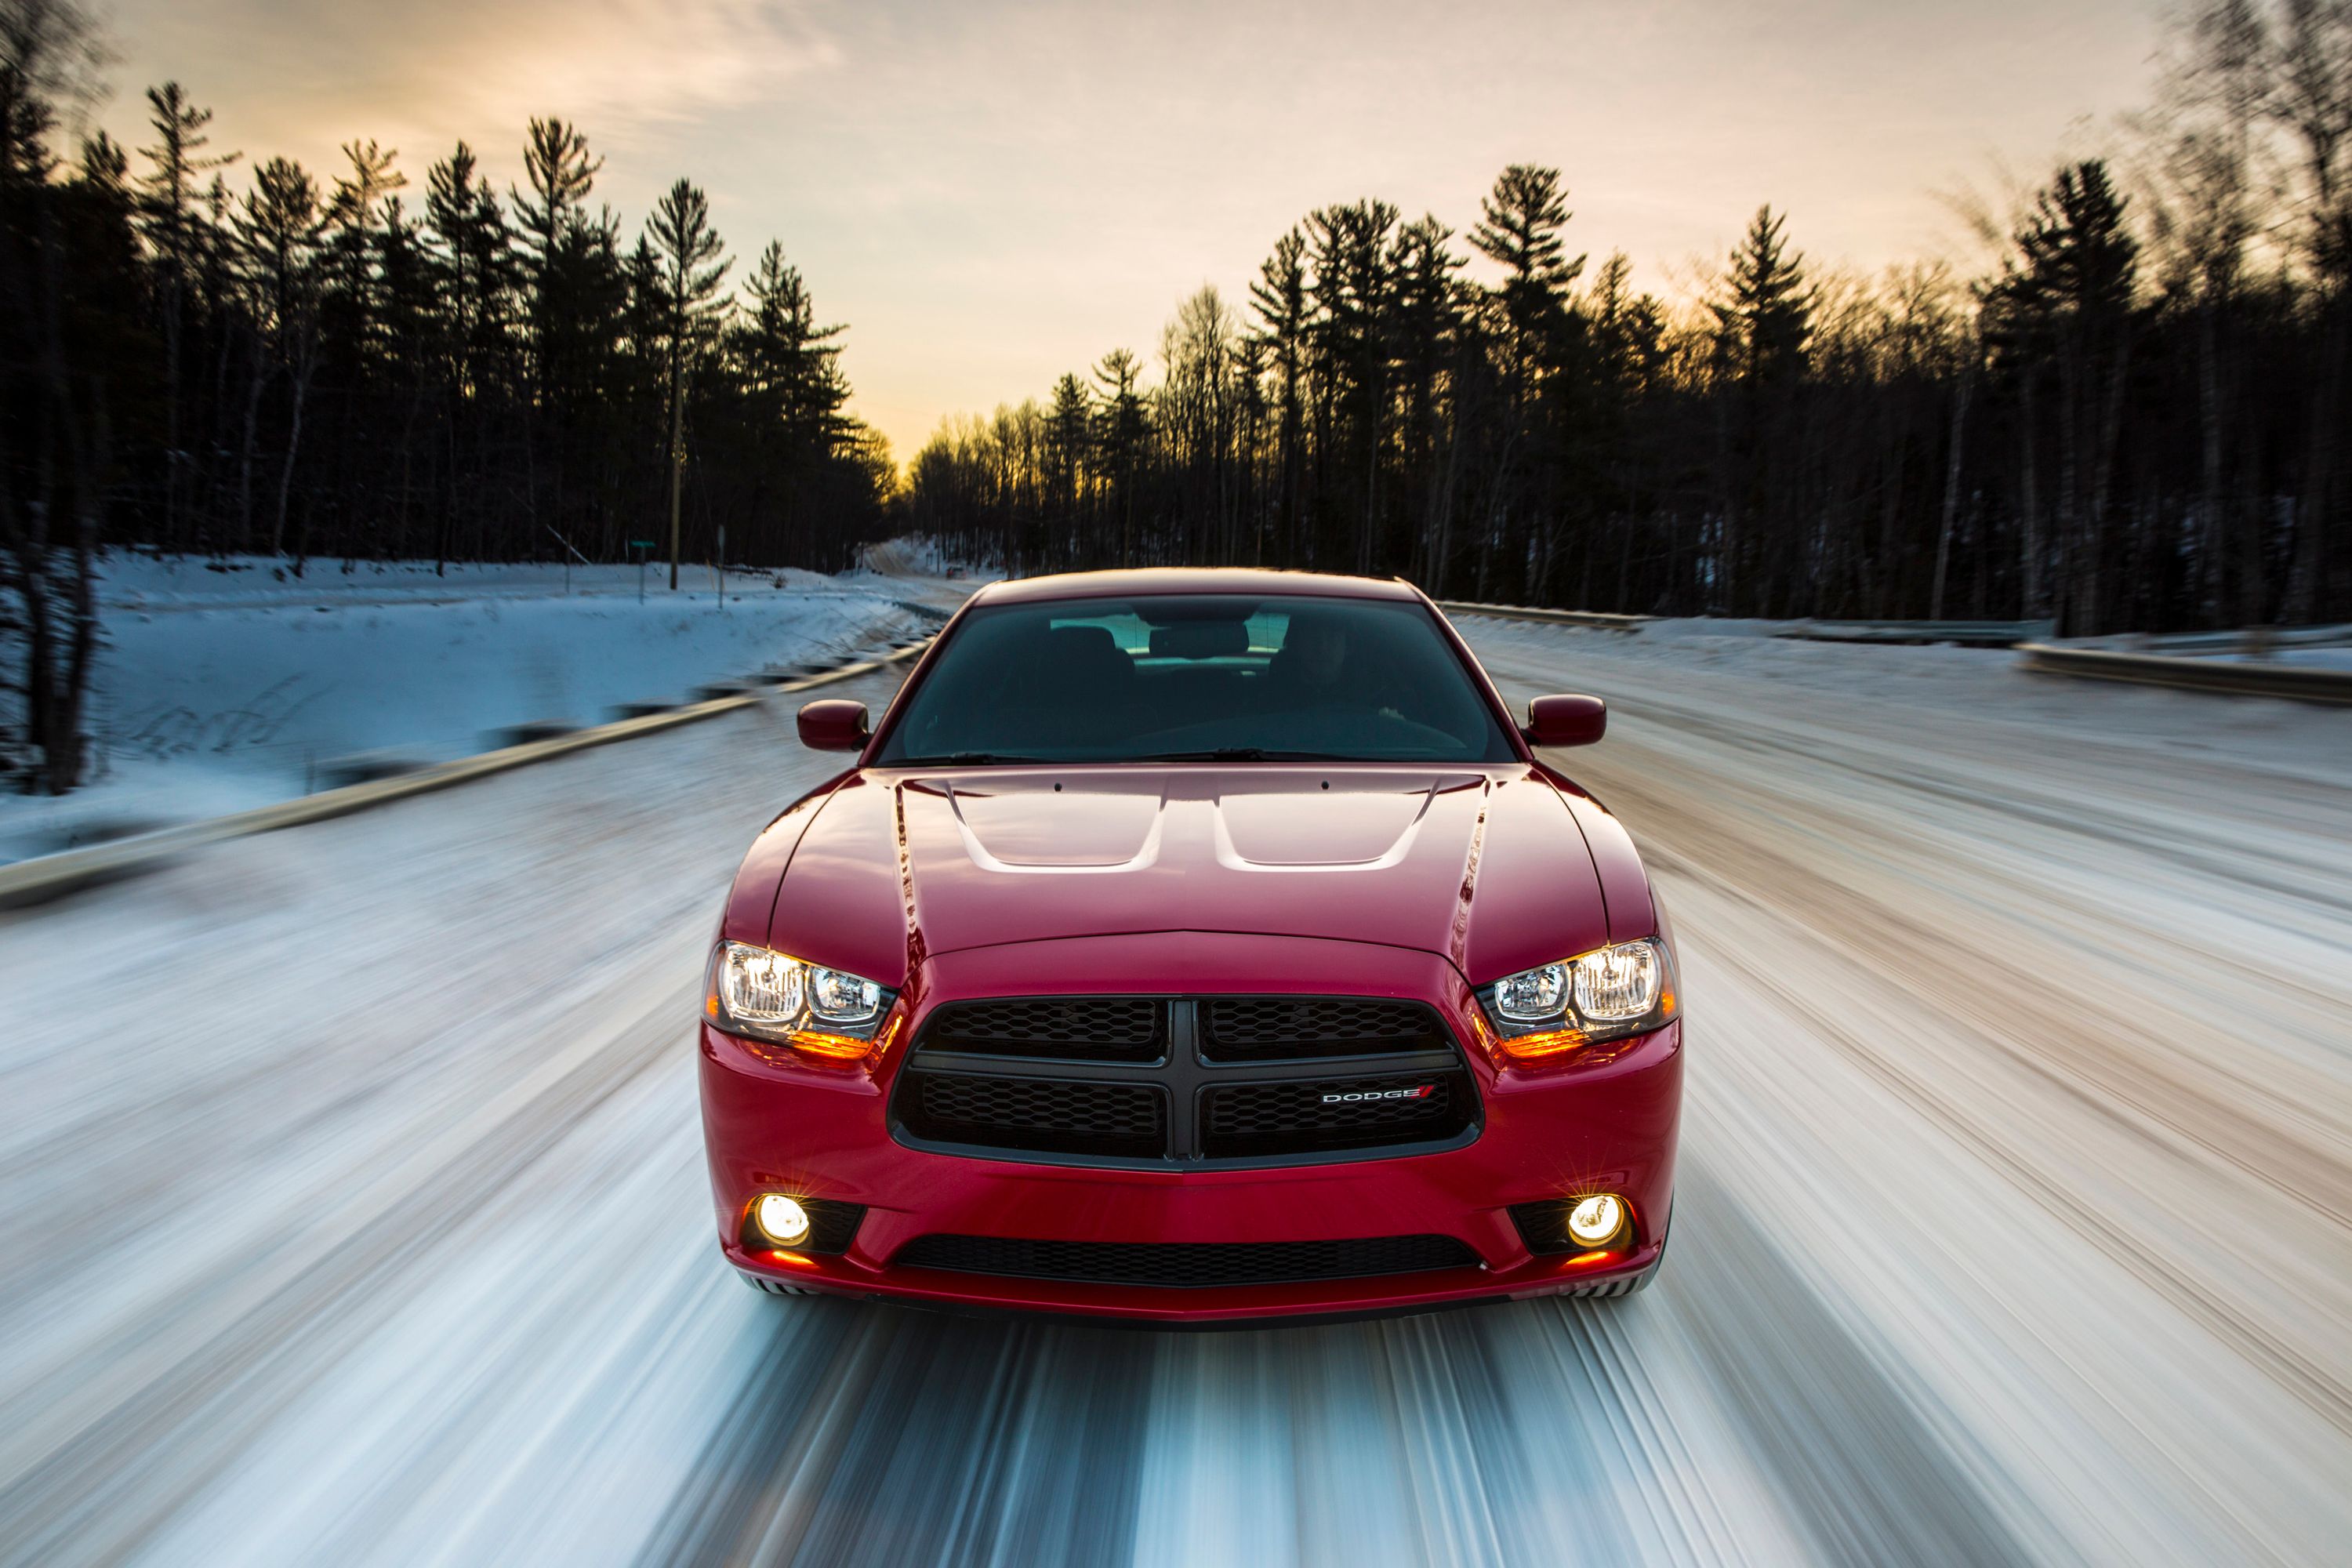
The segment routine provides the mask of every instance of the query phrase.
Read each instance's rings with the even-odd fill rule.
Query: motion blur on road
[[[1613,708],[1606,742],[1556,759],[1630,823],[1670,900],[1685,958],[1691,1057],[1675,1250],[1656,1289],[1622,1302],[1543,1301],[1339,1327],[1180,1334],[973,1320],[746,1291],[717,1257],[695,1116],[689,1036],[700,962],[734,861],[761,823],[837,765],[798,748],[781,702],[331,822],[215,847],[155,874],[0,920],[0,1562],[311,1563],[702,1561],[818,1563],[2313,1563],[2345,1560],[2352,1514],[2352,713],[2030,677],[2001,652],[1790,644],[1689,622],[1628,635],[1471,619],[1464,627],[1515,704],[1542,690],[1591,690]],[[828,689],[880,705],[896,673]]]

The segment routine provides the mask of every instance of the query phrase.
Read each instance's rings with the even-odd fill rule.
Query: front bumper
[[[1499,1072],[1475,1048],[1465,1052],[1486,1110],[1480,1136],[1462,1148],[1396,1157],[1265,1168],[1175,1170],[1075,1166],[922,1152],[896,1142],[887,1122],[887,1089],[903,1060],[904,1045],[873,1074],[777,1060],[704,1026],[698,1049],[707,1145],[722,1252],[738,1270],[773,1286],[934,1305],[1027,1312],[1066,1312],[1171,1323],[1417,1310],[1488,1299],[1607,1293],[1628,1285],[1657,1260],[1670,1208],[1681,1087],[1680,1022],[1579,1065]],[[1186,936],[1180,939],[1110,937],[940,956],[929,963],[907,998],[917,1016],[942,1001],[970,997],[1096,992],[1236,994],[1271,990],[1410,995],[1436,1004],[1460,1039],[1473,1039],[1464,1009],[1475,1005],[1458,973],[1437,957],[1311,940]],[[931,1234],[1124,1243],[1284,1242],[1436,1234],[1464,1242],[1480,1264],[1416,1274],[1199,1288],[1099,1284],[908,1268],[892,1261],[907,1243]],[[1531,1254],[1507,1211],[1510,1205],[1599,1190],[1621,1193],[1633,1205],[1636,1230],[1630,1248],[1571,1258]],[[758,1193],[779,1190],[865,1205],[868,1210],[846,1252],[825,1257],[744,1247],[741,1218]]]

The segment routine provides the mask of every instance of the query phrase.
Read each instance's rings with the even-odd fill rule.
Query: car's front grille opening
[[[983,1055],[1144,1063],[1158,1059],[1165,1048],[1165,1007],[1154,998],[1132,996],[1076,996],[952,1003],[942,1006],[926,1029],[926,1044],[931,1049]]]
[[[1446,1047],[1446,1036],[1433,1014],[1423,1005],[1406,1001],[1313,996],[1241,996],[1211,998],[1200,1003],[1201,1053],[1210,1060],[1250,1061],[1298,1058],[1391,1054]]]
[[[1256,1082],[1213,1085],[1203,1090],[1201,1135],[1203,1154],[1213,1157],[1348,1149],[1448,1138],[1468,1126],[1470,1093],[1461,1073],[1437,1073],[1290,1082]]]
[[[1173,1165],[1372,1157],[1454,1147],[1476,1136],[1481,1102],[1466,1061],[1436,1008],[1416,1001],[1309,994],[1193,997],[1111,995],[992,998],[942,1003],[921,1024],[890,1102],[895,1134],[916,1148],[1083,1163],[1098,1160]]]
[[[909,1071],[898,1109],[904,1124],[922,1137],[945,1142],[1083,1154],[1159,1156],[1166,1152],[1166,1097],[1149,1082],[1113,1083]]]
[[[1269,1243],[1128,1243],[1045,1241],[955,1235],[928,1235],[909,1243],[892,1258],[892,1266],[1085,1283],[1198,1289],[1353,1279],[1479,1267],[1480,1259],[1465,1243],[1451,1237],[1428,1235]]]

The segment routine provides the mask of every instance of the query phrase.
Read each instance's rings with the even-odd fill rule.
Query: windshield
[[[1494,713],[1427,610],[1415,602],[1256,595],[1084,599],[976,607],[959,624],[890,731],[877,765],[933,765],[1027,762],[1334,760],[1458,763],[1508,762],[1515,754]]]

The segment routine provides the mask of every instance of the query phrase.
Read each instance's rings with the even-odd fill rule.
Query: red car
[[[1541,697],[1519,725],[1433,603],[1404,584],[1285,573],[1177,570],[1048,577],[983,587],[950,622],[871,732],[862,704],[818,700],[798,715],[804,744],[857,753],[856,764],[776,818],[739,869],[711,957],[698,1045],[701,1103],[723,1255],[762,1289],[1172,1322],[1390,1312],[1492,1299],[1631,1293],[1653,1278],[1668,1239],[1682,1070],[1675,956],[1664,916],[1625,829],[1534,751],[1599,740],[1606,713],[1593,697]]]

